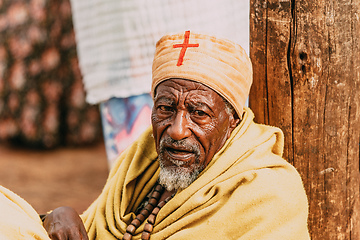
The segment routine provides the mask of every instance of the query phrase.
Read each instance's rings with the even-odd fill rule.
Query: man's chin
[[[195,169],[188,167],[168,166],[166,167],[161,167],[160,172],[159,179],[159,183],[162,185],[169,191],[184,189],[190,185],[191,183],[195,181],[200,172],[196,169]]]

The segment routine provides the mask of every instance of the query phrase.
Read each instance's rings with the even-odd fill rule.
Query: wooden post
[[[255,121],[280,127],[285,133],[285,146],[284,157],[297,168],[302,176],[309,200],[309,230],[313,240],[336,239],[360,239],[360,175],[359,171],[360,109],[360,0],[339,0],[317,1],[285,0],[251,0],[250,15],[250,54],[254,70],[254,81],[250,94],[249,103],[255,114]]]

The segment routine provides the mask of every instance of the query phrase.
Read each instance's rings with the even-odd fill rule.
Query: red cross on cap
[[[190,31],[186,31],[184,37],[184,42],[181,44],[177,44],[173,45],[173,48],[180,48],[181,46],[181,49],[179,57],[177,64],[177,66],[181,66],[183,63],[184,58],[185,54],[186,51],[188,47],[199,47],[199,44],[189,44],[189,41]]]

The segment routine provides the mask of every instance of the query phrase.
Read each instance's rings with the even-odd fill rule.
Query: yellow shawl
[[[246,109],[244,118],[220,151],[216,154],[211,162],[199,177],[187,188],[177,193],[158,213],[152,234],[150,239],[235,239],[248,240],[275,239],[298,240],[309,239],[307,224],[308,209],[307,200],[300,176],[294,168],[281,157],[283,146],[283,135],[280,129],[264,125],[260,125],[253,122],[253,114],[250,109]],[[154,143],[152,136],[152,130],[148,129],[137,141],[120,156],[110,174],[102,193],[82,216],[90,239],[121,239],[127,226],[135,216],[133,212],[153,187],[157,179],[159,172]],[[133,239],[140,239],[144,223],[137,230]]]
[[[36,212],[27,202],[17,195],[11,191],[1,186],[0,187],[0,239],[3,240],[26,239],[27,240],[33,239],[40,240],[50,240],[46,231],[42,226],[41,220],[39,216]]]

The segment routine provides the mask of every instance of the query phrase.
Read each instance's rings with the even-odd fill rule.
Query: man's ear
[[[236,112],[234,113],[229,115],[229,129],[227,139],[229,138],[232,132],[240,122],[240,118],[238,116]]]

